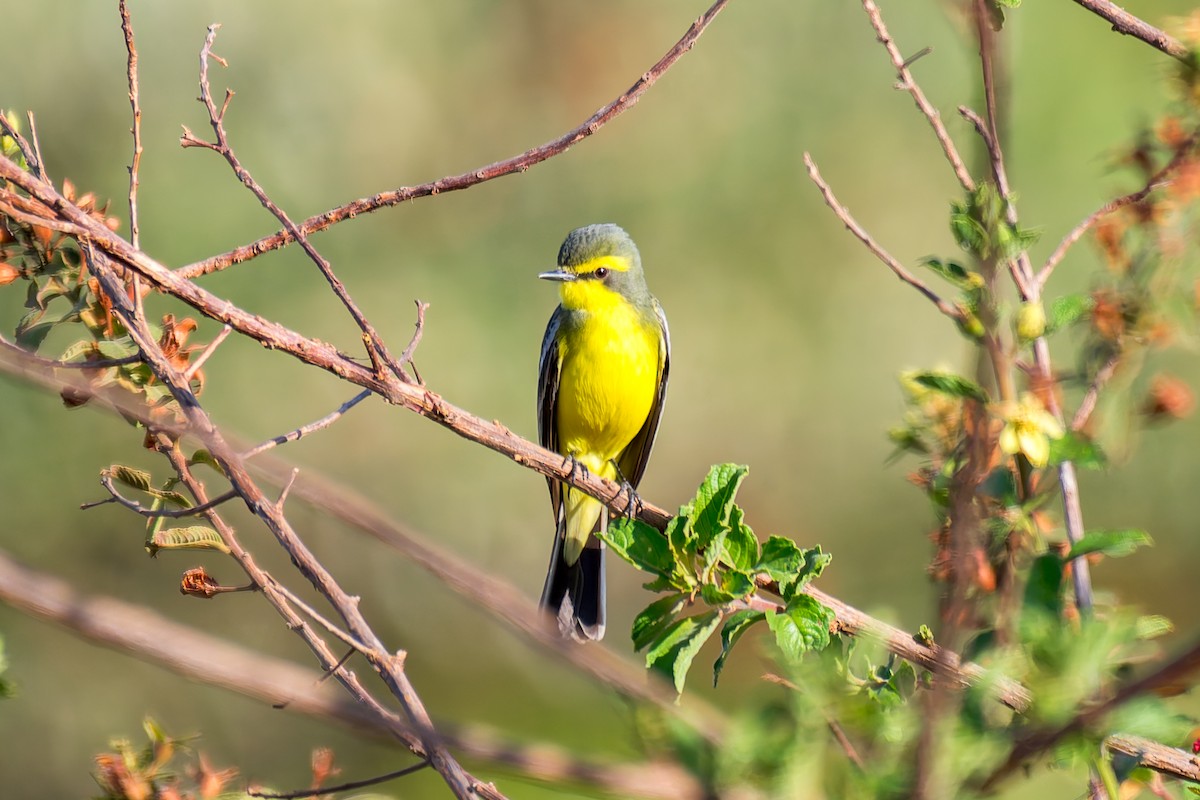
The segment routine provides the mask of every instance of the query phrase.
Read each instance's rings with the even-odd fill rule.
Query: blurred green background
[[[734,1],[684,59],[629,112],[569,152],[524,174],[358,218],[313,239],[396,350],[412,333],[414,298],[431,303],[417,362],[429,386],[457,404],[532,438],[538,344],[556,294],[534,276],[551,264],[564,233],[585,222],[617,221],[639,242],[651,286],[669,312],[675,351],[667,410],[642,495],[669,508],[687,499],[711,462],[738,461],[753,467],[741,497],[760,538],[777,531],[836,554],[821,587],[910,630],[932,619],[935,594],[925,577],[931,516],[921,495],[903,480],[913,462],[890,463],[886,431],[904,412],[895,377],[902,368],[963,365],[969,349],[929,304],[896,280],[843,230],[804,175],[802,152],[809,150],[845,204],[905,264],[930,254],[955,255],[945,214],[958,186],[909,96],[893,90],[894,74],[856,2]],[[144,143],[140,199],[142,247],[165,264],[181,266],[277,230],[216,154],[178,147],[180,124],[209,133],[197,96],[197,57],[208,23],[222,22],[212,86],[237,91],[225,121],[241,160],[294,220],[361,196],[487,165],[560,135],[632,84],[706,7],[702,2],[360,2],[343,4],[212,1],[131,4],[140,56]],[[175,734],[201,733],[211,760],[282,788],[307,784],[310,747],[332,745],[350,778],[403,766],[405,756],[88,645],[0,606],[0,622],[19,696],[0,705],[0,771],[10,798],[83,797],[94,791],[90,758],[116,734],[138,739],[146,712]],[[57,398],[0,375],[0,500],[4,549],[87,590],[148,604],[169,616],[308,665],[308,651],[251,595],[198,604],[176,591],[180,570],[202,562],[228,583],[239,578],[223,559],[189,554],[145,558],[140,521],[112,505],[81,513],[78,504],[102,497],[97,471],[115,461],[164,470],[125,423],[91,410],[65,411]],[[408,649],[410,673],[432,712],[601,755],[633,754],[624,704],[513,636],[394,553],[295,504],[292,519],[391,645]],[[1137,188],[1111,168],[1117,151],[1165,110],[1171,62],[1066,1],[1026,3],[1004,35],[1012,56],[1011,176],[1024,222],[1046,232],[1034,260],[1045,258],[1064,232],[1115,192]],[[283,456],[354,486],[399,519],[537,597],[552,535],[543,479],[412,414],[370,400],[330,430],[287,447]],[[0,107],[34,111],[49,173],[107,198],[124,218],[130,143],[124,48],[115,3],[16,3],[6,5]],[[1094,571],[1098,588],[1175,619],[1183,636],[1197,632],[1197,426],[1191,422],[1131,435],[1111,472],[1083,476],[1088,526],[1148,528],[1159,547]],[[250,343],[229,340],[208,365],[207,409],[229,430],[258,441],[323,416],[353,394],[351,386]],[[304,254],[292,248],[202,279],[203,286],[250,310],[357,353],[357,331]],[[909,0],[883,6],[903,53],[934,47],[914,71],[965,151],[976,144],[954,107],[976,102],[974,55],[951,3]],[[702,656],[688,691],[731,709],[762,688],[756,644],[735,655],[720,690],[707,689]],[[610,568],[610,648],[629,653],[628,623],[645,602],[638,575],[615,561]],[[1088,286],[1101,260],[1084,242],[1054,276],[1048,296]],[[259,558],[288,575],[265,533],[243,513],[232,515]],[[1146,1],[1130,9],[1161,25],[1193,4]],[[392,789],[406,798],[445,796],[431,772]],[[24,298],[20,283],[0,291],[0,317],[11,332]],[[1192,351],[1153,360],[1193,383],[1200,374]],[[514,797],[567,796],[500,773],[500,786]],[[1056,343],[1062,366],[1072,366],[1066,341]],[[208,340],[218,327],[204,320],[198,338]],[[187,312],[158,300],[150,310]]]

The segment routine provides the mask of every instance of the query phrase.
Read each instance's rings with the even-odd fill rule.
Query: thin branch
[[[1133,15],[1109,0],[1073,0],[1078,4],[1111,23],[1113,31],[1135,37],[1166,54],[1189,64],[1193,54],[1184,44],[1168,34]]]
[[[85,510],[111,502],[115,502],[124,507],[144,517],[178,519],[202,514],[238,497],[237,491],[230,490],[202,504],[182,509],[174,510],[148,508],[136,501],[124,497],[114,485],[113,476],[106,470],[101,473],[100,482],[110,494],[110,498],[103,501],[82,504],[80,508]]]
[[[190,361],[186,370],[183,375],[185,380],[190,381],[220,345],[232,332],[232,328],[228,325],[224,325],[221,330],[205,348],[195,359]]]
[[[30,169],[43,180],[47,180],[46,176],[39,163],[39,154],[32,145],[9,120],[5,114],[0,114],[0,130],[5,135],[13,139]]]
[[[857,238],[900,279],[914,288],[932,302],[943,314],[960,323],[963,319],[962,311],[939,296],[923,282],[911,273],[897,260],[881,247],[838,200],[822,177],[809,153],[805,152],[804,159],[809,176],[820,191],[826,203],[852,234]]]
[[[246,790],[246,794],[251,797],[264,798],[271,800],[295,800],[303,798],[332,794],[376,785],[400,778],[417,772],[430,766],[429,761],[422,761],[408,767],[381,775],[366,779],[329,786],[324,786],[311,789],[280,793],[263,791],[252,787]]]
[[[1078,407],[1070,425],[1072,431],[1079,432],[1087,425],[1096,406],[1100,393],[1115,374],[1124,354],[1118,349],[1110,357],[1094,376]]]
[[[1009,224],[1015,225],[1017,220],[1015,206],[1011,200],[1011,194],[1004,164],[1004,159],[1000,143],[991,125],[987,124],[974,110],[961,105],[958,112],[971,123],[984,143],[987,151],[997,190],[1005,204]],[[1032,271],[1030,266],[1027,270],[1028,256],[1023,253],[1016,258],[1008,259],[1008,268],[1022,298],[1027,301],[1036,297],[1036,287],[1031,278],[1026,273]]]
[[[1171,159],[1149,179],[1143,188],[1131,193],[1114,199],[1106,203],[1083,220],[1065,236],[1047,260],[1037,275],[1038,290],[1043,289],[1053,271],[1063,259],[1070,248],[1103,218],[1120,209],[1140,202],[1150,195],[1152,191],[1169,184],[1168,177],[1186,163],[1200,139],[1200,130],[1196,130],[1179,145]]]
[[[307,236],[354,216],[413,200],[468,188],[501,177],[526,171],[531,167],[563,153],[596,132],[635,104],[695,43],[730,0],[718,0],[697,19],[679,41],[671,48],[625,92],[601,108],[579,126],[551,141],[513,157],[454,176],[449,176],[417,186],[400,188],[360,199],[309,218],[296,226],[300,232]],[[218,271],[293,242],[292,234],[284,230],[245,246],[178,269],[179,277],[192,278]]]
[[[240,162],[230,143],[223,124],[223,119],[233,92],[227,90],[224,105],[218,110],[213,100],[208,75],[208,67],[219,24],[209,25],[207,36],[200,54],[200,99],[208,111],[211,126],[216,137],[214,150],[224,158],[240,181],[250,190],[264,207],[284,225],[289,234],[301,247],[322,273],[335,295],[345,307],[362,332],[368,353],[374,362],[378,357],[401,381],[414,382],[400,363],[394,358],[373,326],[349,294],[345,286],[333,271],[331,264],[311,245],[306,236],[280,207],[276,205]],[[185,128],[184,146],[198,142]]]
[[[132,115],[132,137],[133,153],[129,171],[130,176],[128,198],[130,214],[131,242],[135,248],[139,248],[139,224],[137,200],[140,162],[143,150],[141,139],[141,111],[139,102],[138,69],[138,56],[134,40],[134,33],[126,0],[119,0],[119,7],[121,22],[127,53],[127,78]]]
[[[388,655],[375,650],[359,641],[326,618],[310,605],[300,598],[283,584],[277,581],[272,581],[273,588],[286,598],[292,604],[324,628],[336,638],[357,652],[376,659],[386,659]],[[338,661],[337,666],[342,666],[348,660],[344,657]]]
[[[862,4],[875,31],[879,42],[884,46],[898,75],[896,88],[908,92],[913,98],[918,108],[929,122],[938,141],[941,145],[945,156],[961,185],[969,192],[974,190],[974,182],[941,119],[940,112],[930,103],[908,69],[912,63],[928,52],[928,47],[908,59],[903,57],[883,21],[881,12],[873,0],[862,0]]]
[[[357,404],[373,394],[370,390],[364,390],[343,404],[333,412],[318,420],[266,441],[241,454],[242,460],[248,460],[276,446],[297,440],[307,435],[330,426]]]

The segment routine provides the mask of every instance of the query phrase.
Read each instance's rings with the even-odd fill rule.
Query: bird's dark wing
[[[664,311],[658,301],[654,299],[654,310],[660,328],[658,381],[656,394],[646,421],[634,438],[618,459],[621,475],[634,489],[638,486],[644,473],[655,441],[657,430],[662,413],[668,381],[671,351],[669,330]]]
[[[555,452],[559,452],[557,426],[557,399],[561,366],[557,335],[566,314],[560,305],[552,315],[548,323],[542,342],[539,366],[537,409],[539,443],[544,447]],[[548,478],[548,482],[554,516],[557,524],[562,500],[561,486],[558,481]]]

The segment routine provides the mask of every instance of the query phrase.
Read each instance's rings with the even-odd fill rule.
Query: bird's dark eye
[[[594,272],[595,276],[599,279],[603,280],[609,273],[609,269],[605,267],[598,267]]]

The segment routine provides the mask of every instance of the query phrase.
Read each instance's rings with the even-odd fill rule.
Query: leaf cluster
[[[646,650],[646,664],[671,676],[677,691],[682,692],[688,670],[703,644],[720,630],[721,652],[714,665],[715,684],[735,643],[754,625],[765,622],[786,660],[796,660],[809,650],[820,650],[828,644],[834,613],[802,591],[806,585],[821,573],[832,558],[818,547],[802,548],[789,539],[772,535],[762,545],[744,519],[744,513],[734,500],[748,467],[722,463],[711,468],[692,501],[682,506],[662,533],[636,519],[616,519],[600,536],[614,552],[636,568],[653,576],[645,588],[666,594],[646,607],[634,620],[632,634],[635,650]],[[770,587],[778,599],[763,599],[764,587]]]

